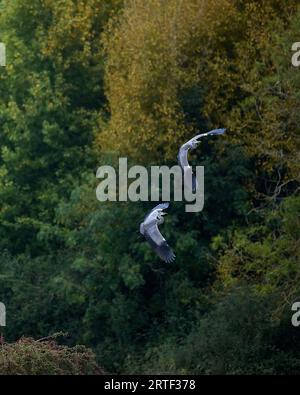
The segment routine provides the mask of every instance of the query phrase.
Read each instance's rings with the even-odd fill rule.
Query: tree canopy
[[[41,338],[63,331],[69,334],[65,345],[83,344],[93,349],[105,370],[113,373],[274,374],[300,372],[299,331],[291,325],[291,307],[300,292],[299,240],[300,236],[299,166],[300,160],[299,70],[291,65],[291,46],[299,33],[300,9],[296,0],[267,0],[260,2],[253,0],[55,0],[0,0],[0,41],[6,43],[7,65],[0,70],[0,301],[9,306],[9,325],[3,331],[6,340],[13,343],[22,337]],[[202,212],[186,215],[181,202],[173,202],[163,232],[176,251],[177,259],[173,265],[164,265],[137,234],[138,226],[153,204],[144,202],[99,202],[96,198],[96,170],[99,165],[113,163],[119,157],[128,157],[130,163],[148,165],[175,164],[179,146],[194,134],[218,127],[227,127],[226,137],[203,142],[193,157],[192,161],[205,166],[205,206]],[[7,346],[2,353],[31,355],[33,339]],[[60,362],[68,350],[52,344]],[[88,354],[88,372],[96,366],[92,354]],[[38,352],[51,352],[41,344]],[[55,362],[50,371],[60,369]]]

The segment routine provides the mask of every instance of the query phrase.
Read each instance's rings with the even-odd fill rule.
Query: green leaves
[[[253,225],[245,229],[236,231],[230,240],[230,244],[227,249],[223,250],[220,260],[219,272],[221,281],[226,285],[231,286],[233,282],[238,282],[250,284],[260,293],[265,294],[269,294],[276,293],[283,296],[277,300],[280,306],[285,306],[287,302],[292,303],[293,298],[297,295],[298,290],[299,268],[299,210],[299,197],[289,197],[279,206],[274,210],[264,214],[261,225]]]
[[[94,348],[102,362],[113,372],[129,372],[230,373],[271,373],[298,369],[298,356],[281,339],[289,329],[290,322],[284,311],[299,291],[299,274],[300,201],[296,194],[299,188],[299,73],[290,67],[290,46],[299,30],[299,13],[296,0],[280,1],[176,0],[128,0],[33,0],[29,2],[1,0],[0,38],[7,46],[7,66],[0,69],[0,229],[0,252],[0,300],[9,305],[9,337],[14,340],[22,335],[45,336],[57,329],[69,332],[71,343],[84,342]],[[163,233],[177,255],[175,264],[164,265],[138,234],[138,226],[153,203],[99,203],[95,197],[97,165],[115,163],[118,155],[128,154],[130,161],[142,164],[175,164],[179,146],[197,130],[226,126],[228,132],[222,140],[205,141],[192,158],[195,164],[205,165],[205,203],[203,212],[186,215],[182,202],[173,202]],[[36,344],[15,344],[19,356],[30,355]]]
[[[37,238],[38,233],[54,221],[54,211],[58,202],[69,194],[77,174],[85,170],[94,157],[91,148],[94,132],[98,128],[105,102],[103,91],[103,67],[101,51],[101,33],[110,13],[119,1],[106,2],[99,0],[76,3],[71,0],[60,2],[60,7],[53,1],[36,1],[26,4],[18,0],[13,2],[4,2],[5,7],[1,13],[1,28],[8,47],[8,66],[1,75],[0,94],[0,104],[1,150],[0,169],[2,176],[0,182],[0,192],[2,208],[0,215],[0,226],[5,237],[2,244],[16,252],[23,251],[25,246],[34,254],[38,254],[45,247]],[[18,242],[14,244],[15,234],[10,230],[14,222],[19,224]],[[41,224],[41,228],[29,224]],[[21,224],[26,222],[26,227],[22,228]]]

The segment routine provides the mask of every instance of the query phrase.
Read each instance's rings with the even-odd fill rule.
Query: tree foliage
[[[291,66],[291,45],[298,33],[300,12],[297,1],[161,0],[31,0],[1,0],[0,5],[0,38],[7,46],[7,66],[0,69],[0,299],[8,306],[9,326],[4,329],[5,337],[12,343],[23,336],[41,338],[59,331],[69,332],[68,345],[83,344],[93,348],[105,369],[114,373],[163,373],[224,374],[299,373],[298,331],[290,324],[291,304],[298,296],[299,288],[299,70]],[[127,156],[131,164],[175,164],[178,147],[195,133],[217,127],[227,127],[225,138],[204,141],[191,160],[205,166],[205,205],[203,211],[192,215],[184,213],[184,203],[173,202],[163,234],[178,255],[174,265],[163,265],[138,234],[139,224],[153,205],[149,203],[97,202],[95,171],[100,164],[115,164],[117,156]],[[80,374],[69,358],[69,349],[25,340],[1,349],[5,357],[17,358],[16,373],[25,372],[24,363],[37,350],[47,356],[36,373],[62,373],[61,364],[52,363],[54,354],[64,365],[66,353],[71,374]]]

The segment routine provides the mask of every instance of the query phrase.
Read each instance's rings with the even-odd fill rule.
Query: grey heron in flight
[[[194,175],[191,167],[188,162],[188,152],[191,150],[195,150],[200,142],[199,140],[203,137],[215,135],[221,135],[225,133],[226,129],[216,129],[209,132],[201,134],[195,136],[187,142],[180,147],[178,155],[178,162],[183,171],[184,175],[188,175],[186,174],[190,172],[192,177],[192,191],[195,192],[198,186],[197,180],[195,175]]]
[[[169,208],[169,203],[162,203],[158,205],[148,213],[144,220],[140,225],[140,232],[145,238],[153,249],[164,262],[169,263],[174,262],[175,255],[160,232],[158,226],[164,222],[163,216],[167,214],[163,210]]]

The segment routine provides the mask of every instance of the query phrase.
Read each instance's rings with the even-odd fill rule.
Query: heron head
[[[191,146],[192,144],[192,149],[196,149],[197,147],[200,143],[200,141],[199,141],[195,139],[195,140],[192,141]]]

